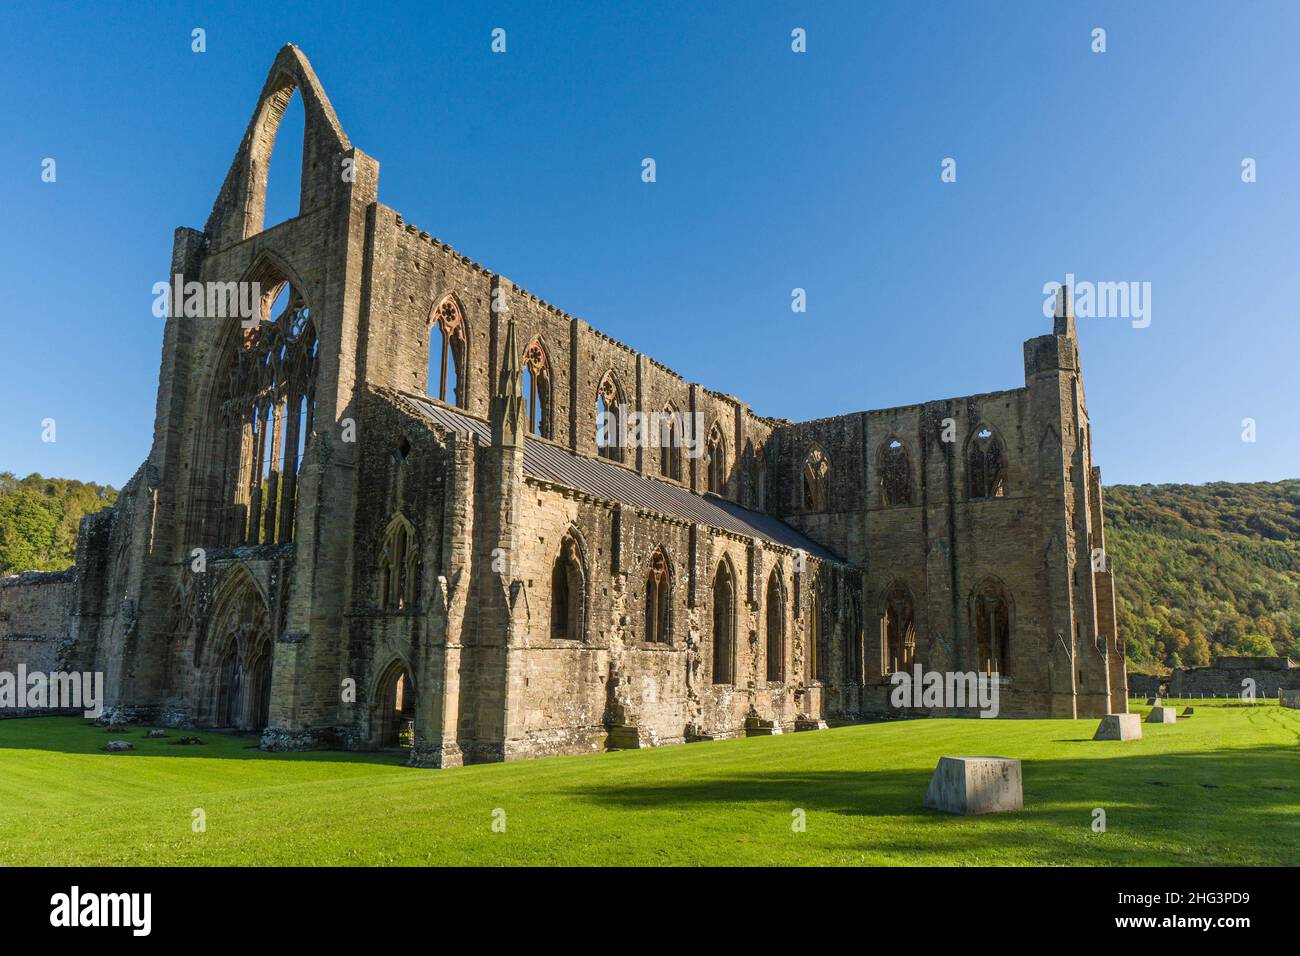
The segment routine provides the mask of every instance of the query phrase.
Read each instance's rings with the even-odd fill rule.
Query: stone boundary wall
[[[1244,679],[1252,679],[1255,683],[1255,692],[1258,697],[1277,698],[1280,690],[1300,691],[1300,668],[1286,658],[1215,658],[1213,665],[1204,667],[1186,668],[1174,671],[1168,681],[1170,697],[1188,697],[1241,696]]]
[[[47,672],[58,669],[60,655],[69,636],[77,576],[75,569],[59,572],[26,572],[0,579],[0,672],[16,673],[20,664],[25,666],[28,672]],[[29,715],[25,710],[0,709],[0,718]]]

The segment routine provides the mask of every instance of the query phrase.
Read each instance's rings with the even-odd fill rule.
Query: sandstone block
[[[963,815],[972,815],[1019,810],[1023,808],[1021,761],[1016,759],[993,757],[961,757],[943,756],[940,760],[931,779],[924,803],[927,808]]]
[[[1146,722],[1153,723],[1176,723],[1177,716],[1175,708],[1170,707],[1158,706],[1152,708],[1146,719]]]
[[[1118,741],[1140,739],[1142,735],[1140,714],[1132,713],[1120,713],[1118,714],[1108,714],[1104,716],[1094,736],[1093,740],[1114,740]]]

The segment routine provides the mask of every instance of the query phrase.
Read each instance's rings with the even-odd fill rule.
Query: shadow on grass
[[[625,809],[767,804],[775,806],[854,817],[910,817],[915,820],[952,821],[935,832],[954,833],[978,819],[983,829],[1031,831],[1040,844],[1044,825],[1084,835],[1091,821],[1091,808],[1101,807],[1141,831],[1192,844],[1210,837],[1244,840],[1258,847],[1292,848],[1300,863],[1300,756],[1295,749],[1281,745],[1189,753],[1117,756],[1082,760],[1027,758],[1023,765],[1025,811],[971,818],[927,810],[922,805],[932,770],[863,770],[771,771],[756,767],[754,771],[705,780],[617,785],[605,780],[600,786],[572,788],[567,793],[593,804]],[[1290,817],[1275,811],[1295,811]],[[887,849],[873,842],[872,849]]]
[[[135,758],[174,757],[237,760],[272,760],[317,762],[366,763],[401,766],[407,759],[405,752],[383,751],[376,752],[321,750],[285,752],[270,752],[259,749],[257,734],[205,729],[164,729],[167,737],[150,739],[145,736],[152,727],[142,724],[133,724],[112,731],[79,717],[36,717],[0,720],[0,750],[37,750],[56,753],[98,755],[119,760]],[[109,753],[104,748],[109,740],[126,740],[137,749],[123,753]],[[198,737],[203,744],[182,745],[177,742],[183,737]]]
[[[722,808],[758,809],[762,819],[765,804],[786,820],[791,808],[861,820],[867,826],[866,837],[854,846],[861,852],[919,864],[1002,861],[1037,864],[1162,865],[1296,865],[1300,857],[1300,764],[1294,747],[1261,747],[1172,754],[1131,754],[1096,760],[1051,760],[1027,757],[1023,764],[1024,811],[976,817],[956,816],[923,807],[932,770],[782,770],[728,775],[723,778],[571,788],[569,794],[592,805],[631,810],[685,808],[716,818],[729,818]],[[1096,808],[1105,809],[1109,829],[1101,833],[1091,830]]]

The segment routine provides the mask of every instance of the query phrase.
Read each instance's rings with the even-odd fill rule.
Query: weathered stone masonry
[[[1004,715],[1093,715],[1125,708],[1125,669],[1115,637],[1112,584],[1104,560],[1099,471],[1093,466],[1074,321],[1063,309],[1051,333],[1026,342],[1024,388],[796,424],[755,414],[744,402],[693,383],[472,262],[378,201],[378,163],[350,143],[301,51],[281,49],[205,229],[177,230],[171,271],[202,282],[259,281],[264,321],[247,330],[234,318],[170,316],[165,326],[153,448],[114,508],[86,520],[79,549],[69,657],[105,670],[111,707],[146,720],[260,730],[264,748],[409,746],[412,764],[436,766],[788,730],[887,712],[888,675],[897,667],[998,671]],[[299,215],[263,230],[267,165],[280,117],[296,91],[307,115]],[[701,421],[707,457],[599,438],[598,410],[670,413]]]

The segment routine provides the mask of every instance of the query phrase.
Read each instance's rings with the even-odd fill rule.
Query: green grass
[[[332,753],[273,755],[254,750],[250,739],[200,731],[207,746],[182,747],[133,727],[125,736],[138,750],[118,756],[100,750],[111,735],[76,718],[0,720],[0,864],[359,864],[534,864],[1243,865],[1300,863],[1300,712],[1272,706],[1228,707],[1197,703],[1195,716],[1172,725],[1144,725],[1144,740],[1124,743],[1092,742],[1096,721],[914,720],[838,728],[820,732],[436,771],[406,769],[398,757]],[[927,811],[920,806],[934,764],[944,754],[1009,756],[1023,760],[1025,811],[966,819]],[[1107,832],[1092,831],[1093,808],[1106,810]],[[192,810],[206,811],[206,833],[192,832]],[[792,831],[793,809],[806,810],[806,832]],[[496,808],[505,810],[506,832],[491,829]]]

